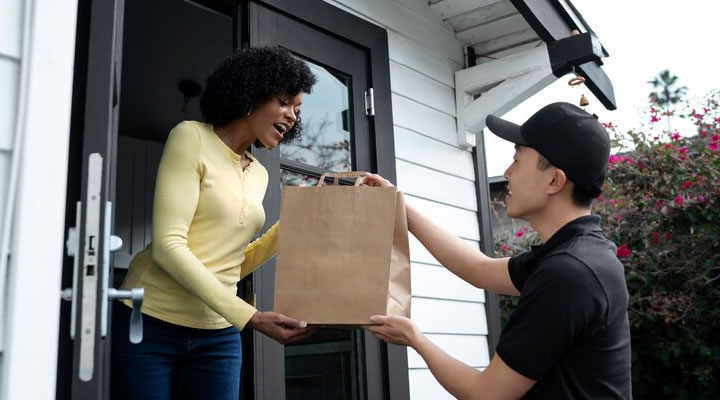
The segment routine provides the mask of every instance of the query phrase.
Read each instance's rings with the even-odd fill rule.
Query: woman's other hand
[[[360,185],[368,186],[385,187],[394,187],[388,180],[377,174],[369,174],[360,178]]]
[[[272,338],[280,343],[285,344],[298,340],[308,336],[314,332],[314,329],[307,327],[307,322],[294,319],[279,313],[273,312],[256,312],[247,324],[251,327]]]

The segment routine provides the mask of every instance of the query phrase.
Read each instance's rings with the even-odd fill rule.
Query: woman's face
[[[303,98],[302,92],[292,97],[277,97],[262,105],[253,110],[247,118],[248,125],[252,133],[266,148],[271,149],[277,146],[279,142],[283,139],[284,134],[294,127]]]

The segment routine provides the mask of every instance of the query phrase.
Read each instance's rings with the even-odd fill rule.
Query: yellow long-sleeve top
[[[238,281],[274,255],[277,249],[277,223],[260,238],[250,243],[265,222],[265,215],[262,203],[268,182],[268,174],[265,168],[247,152],[252,162],[243,170],[241,163],[241,156],[233,152],[214,132],[210,125],[192,121],[185,121],[176,126],[168,137],[158,169],[153,208],[152,243],[131,261],[128,274],[121,287],[125,289],[136,287],[145,287],[143,313],[170,323],[201,329],[219,329],[234,325],[242,329],[257,310],[236,296]]]

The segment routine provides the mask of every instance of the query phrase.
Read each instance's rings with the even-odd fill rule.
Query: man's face
[[[516,145],[512,163],[505,172],[504,176],[508,182],[508,194],[506,198],[507,210],[507,215],[512,218],[521,218],[527,220],[545,207],[549,198],[547,190],[549,185],[553,178],[554,167],[541,170],[538,166],[540,154],[532,148]]]

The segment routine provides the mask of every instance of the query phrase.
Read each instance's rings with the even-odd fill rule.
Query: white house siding
[[[449,27],[442,22],[422,0],[326,0],[327,2],[383,27],[388,31],[397,178],[398,187],[405,192],[408,202],[453,233],[475,246],[479,245],[479,228],[477,218],[477,201],[474,184],[475,176],[471,151],[458,148],[455,115],[454,72],[463,67],[463,48]],[[412,318],[427,336],[453,356],[474,367],[483,368],[489,364],[484,292],[471,286],[444,269],[415,238],[411,238],[412,284],[413,301]],[[408,350],[410,393],[412,400],[453,398],[432,377],[425,363],[413,350]]]
[[[5,0],[0,15],[0,227],[5,228],[6,208],[11,196],[10,184],[11,164],[15,135],[21,53],[21,39],[23,12],[22,0]],[[6,316],[5,310],[6,294],[6,270],[7,264],[0,264],[0,354],[3,350],[4,340],[3,335]],[[0,228],[0,243],[6,246],[7,235]],[[0,355],[0,369],[2,370],[2,359]]]
[[[0,400],[29,399],[53,399],[55,395],[58,314],[63,248],[67,165],[77,5],[76,0],[3,0],[0,9],[0,219],[0,243],[7,245],[0,257],[8,261],[5,251],[11,255],[7,264],[0,263],[6,270],[0,272],[0,297],[5,303],[1,309],[5,312],[0,318],[3,324],[2,349],[0,356]]]

